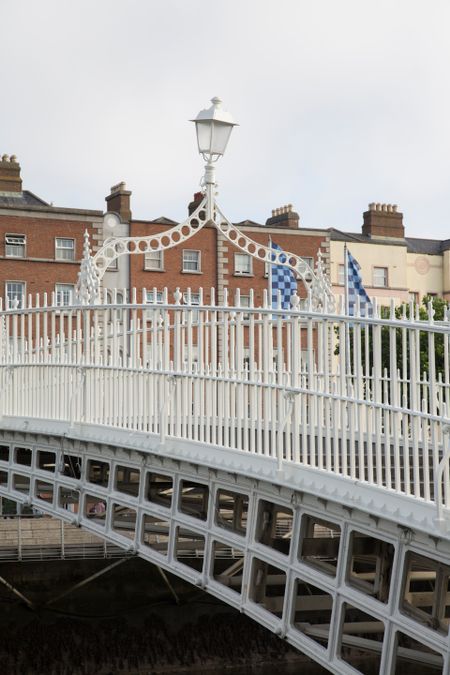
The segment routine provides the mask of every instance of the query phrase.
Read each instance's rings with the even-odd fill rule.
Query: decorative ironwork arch
[[[315,270],[301,257],[290,252],[274,250],[253,240],[229,221],[218,206],[214,204],[211,219],[207,220],[209,194],[205,194],[199,206],[186,220],[168,230],[152,235],[137,237],[111,237],[106,240],[100,250],[91,256],[88,231],[85,232],[83,256],[76,291],[81,304],[95,303],[99,298],[100,283],[110,264],[122,255],[144,254],[148,252],[164,251],[185,242],[200,231],[208,223],[212,223],[221,235],[241,251],[264,263],[282,265],[292,270],[302,280],[314,308],[325,308],[332,310],[335,304],[329,280],[326,276],[320,252]]]

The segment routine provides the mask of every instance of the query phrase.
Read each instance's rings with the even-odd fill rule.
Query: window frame
[[[152,250],[144,252],[144,270],[147,271],[161,272],[165,271],[164,268],[164,250]],[[149,267],[147,264],[148,260],[158,260],[158,258],[148,258],[148,256],[153,254],[153,255],[157,254],[159,257],[159,267]]]
[[[246,253],[242,252],[234,252],[234,275],[239,276],[244,276],[246,277],[253,276],[253,260],[252,256]],[[249,264],[249,270],[238,269],[237,261],[239,257],[248,259]]]
[[[17,309],[21,309],[23,305],[22,302],[22,298],[26,297],[26,283],[25,281],[15,280],[5,280],[5,301],[10,299],[9,298],[8,289],[8,284],[21,284],[23,287],[23,292],[21,298],[19,299],[19,303],[17,307]],[[11,306],[11,300],[8,305]],[[13,296],[16,297],[18,296]]]
[[[190,306],[200,306],[200,292],[191,292],[190,297]],[[192,310],[192,320],[196,323],[199,319],[199,310]],[[187,305],[188,301],[188,294],[185,290],[183,293],[183,304]]]
[[[55,283],[55,302],[57,307],[67,307],[72,305],[73,303],[75,292],[75,284],[60,282],[62,283]],[[71,294],[68,299],[68,302],[61,302],[61,304],[58,300],[58,294],[65,291],[58,291],[58,287],[66,287],[71,289]]]
[[[73,262],[76,260],[75,251],[75,238],[67,237],[55,237],[55,260],[65,262]],[[58,251],[72,251],[72,258],[58,256]],[[74,245],[70,248],[71,247],[58,246],[58,241],[71,241]]]
[[[372,280],[373,288],[388,288],[389,286],[389,272],[388,267],[384,266],[373,266],[372,271]],[[381,284],[376,282],[376,271],[378,270],[383,270],[385,271],[384,280],[385,283]]]
[[[201,250],[195,249],[182,249],[182,272],[185,273],[197,274],[201,274]],[[189,261],[185,259],[185,255],[190,253],[194,253],[198,254],[197,267],[195,270],[191,269],[186,269],[185,265],[188,262],[192,262],[194,261]]]
[[[146,299],[145,297],[146,304],[163,304],[164,302],[164,295],[163,291],[156,289],[156,303],[154,300],[154,290],[152,289],[147,289],[146,292]]]
[[[21,259],[26,258],[26,249],[27,243],[25,234],[11,233],[5,233],[5,258]],[[17,246],[15,247],[22,246],[23,248],[23,255],[14,255],[7,252],[7,246]],[[7,241],[8,237],[16,239],[23,238],[23,244],[11,243]]]

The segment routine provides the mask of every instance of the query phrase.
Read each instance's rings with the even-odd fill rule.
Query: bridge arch
[[[402,659],[420,665],[423,673],[443,673],[448,664],[447,637],[443,625],[426,619],[412,585],[408,580],[419,573],[435,579],[447,573],[448,542],[440,541],[432,561],[428,553],[429,543],[425,532],[410,531],[408,536],[396,523],[377,518],[355,507],[350,523],[348,507],[318,493],[316,485],[303,492],[276,482],[276,472],[264,471],[258,479],[242,470],[207,466],[201,458],[181,459],[174,446],[162,448],[146,436],[146,448],[116,445],[82,436],[82,429],[48,434],[34,429],[15,431],[5,423],[0,431],[0,495],[31,504],[48,514],[72,522],[184,579],[241,611],[286,640],[332,672],[347,674],[363,655],[379,664],[380,672],[391,672],[388,668]],[[70,503],[78,505],[78,512],[67,510]]]

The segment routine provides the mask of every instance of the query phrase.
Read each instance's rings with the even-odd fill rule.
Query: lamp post
[[[200,111],[195,119],[190,121],[195,122],[199,154],[200,153],[206,163],[205,167],[204,182],[207,200],[206,209],[207,222],[214,219],[214,190],[216,185],[214,164],[225,152],[233,127],[238,125],[234,121],[231,114],[222,108],[222,102],[220,98],[215,97],[211,99],[212,106],[206,109]]]
[[[285,251],[276,251],[254,240],[228,220],[215,201],[215,163],[225,152],[233,127],[237,125],[229,112],[223,110],[220,98],[214,97],[209,108],[202,110],[193,121],[196,126],[198,149],[206,164],[203,180],[204,196],[199,206],[185,221],[157,234],[134,237],[110,237],[95,254],[91,256],[88,233],[85,234],[84,253],[76,289],[77,302],[84,304],[99,302],[101,281],[110,264],[120,256],[165,250],[186,242],[208,223],[216,227],[222,236],[244,253],[265,263],[282,265],[291,269],[303,282],[314,307],[327,307],[330,311],[334,306],[334,300],[329,282],[319,253],[316,271],[301,256]],[[115,218],[119,221],[119,216],[109,212],[104,218]]]

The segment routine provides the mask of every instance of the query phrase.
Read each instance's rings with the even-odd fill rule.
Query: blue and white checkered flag
[[[361,314],[363,315],[371,315],[372,311],[372,306],[371,301],[362,283],[360,272],[360,266],[356,259],[351,255],[348,249],[346,250],[347,256],[346,262],[347,268],[347,290],[348,312],[350,316],[354,316],[358,296],[359,298]]]
[[[278,304],[279,290],[281,293],[281,305],[282,309],[291,309],[291,298],[297,290],[297,281],[294,273],[291,269],[280,264],[271,264],[271,288],[272,308],[278,308]],[[272,242],[270,247],[277,251],[284,251],[280,246]],[[279,261],[284,262],[288,261],[286,255],[281,255]],[[274,255],[271,260],[275,260]]]

